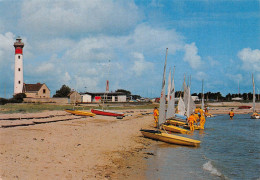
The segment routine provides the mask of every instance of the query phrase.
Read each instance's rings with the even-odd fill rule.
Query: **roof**
[[[72,91],[66,96],[69,96],[73,94],[75,92],[79,94],[77,91]]]
[[[23,91],[24,92],[38,92],[44,84],[38,83],[36,84],[24,84]]]

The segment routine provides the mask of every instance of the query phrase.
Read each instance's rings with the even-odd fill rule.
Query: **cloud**
[[[185,54],[184,55],[184,61],[188,62],[193,69],[195,69],[199,68],[202,64],[201,58],[198,54],[198,49],[195,44],[194,42],[190,44],[186,44],[184,47]]]
[[[117,34],[123,34],[134,28],[136,24],[142,20],[143,15],[133,1],[129,1],[97,0],[96,1],[90,0],[73,0],[75,1],[67,0],[62,1],[58,0],[53,0],[52,2],[39,0],[24,0],[22,7],[22,15],[19,26],[26,30],[30,30],[30,33],[52,36],[62,36],[70,34],[72,36],[77,36],[88,33]]]
[[[212,57],[208,56],[207,58],[211,66],[214,67],[220,65],[219,61],[213,59]]]
[[[47,74],[53,71],[54,71],[54,64],[50,63],[42,63],[41,65],[36,68],[34,72],[44,75],[45,74]]]
[[[182,49],[185,43],[184,42],[184,37],[174,29],[169,29],[169,30],[162,28],[160,28],[152,27],[144,23],[145,24],[142,24],[138,25],[134,31],[132,38],[128,40],[128,44],[129,48],[135,48],[133,49],[138,50],[142,49],[144,52],[153,53],[159,53],[164,52],[166,47],[168,47],[170,55],[171,54],[173,54],[178,50]]]
[[[204,72],[201,71],[197,72],[194,78],[197,80],[201,81],[202,80],[207,80],[208,79],[208,75]]]
[[[148,70],[154,69],[153,68],[153,64],[150,62],[145,61],[144,55],[140,53],[136,52],[134,52],[133,54],[133,58],[136,60],[134,60],[134,64],[132,68],[131,69],[136,75],[137,76],[141,76],[143,72],[143,71]]]
[[[0,34],[0,62],[1,66],[2,66],[8,62],[6,61],[10,61],[11,59],[12,58],[8,58],[14,53],[14,49],[13,45],[14,43],[14,39],[15,35],[13,33],[9,32],[8,32],[4,34]]]
[[[252,72],[260,72],[260,50],[258,49],[253,50],[250,48],[245,48],[238,52],[238,56],[241,61],[242,59],[243,65],[242,63],[242,68],[246,70],[250,70]]]
[[[236,83],[242,82],[243,80],[243,75],[241,74],[227,74],[227,77],[232,81]]]

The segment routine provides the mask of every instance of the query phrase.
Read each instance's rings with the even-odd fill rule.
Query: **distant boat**
[[[97,115],[110,116],[119,117],[123,117],[124,115],[124,113],[107,110],[97,109],[91,109],[91,112]]]
[[[92,117],[96,115],[96,114],[89,112],[76,110],[68,109],[65,110],[65,111],[72,114],[82,116],[91,116]]]

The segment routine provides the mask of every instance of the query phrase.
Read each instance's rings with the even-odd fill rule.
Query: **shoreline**
[[[19,120],[1,120],[0,125],[30,123],[32,121],[46,123],[25,126],[21,126],[6,128],[0,128],[0,136],[1,140],[0,147],[0,159],[1,163],[0,174],[0,178],[5,179],[12,179],[16,178],[23,179],[146,179],[147,161],[149,154],[145,151],[158,142],[143,137],[139,130],[142,128],[153,129],[154,122],[152,113],[153,109],[131,109],[127,110],[119,110],[126,113],[126,117],[120,120],[113,117],[104,116],[84,117],[74,116],[64,111],[46,111],[38,113],[32,113],[0,114],[0,119],[9,118],[16,118]],[[228,114],[229,110],[234,108],[235,114],[248,114],[252,113],[252,109],[239,109],[235,107],[211,107],[209,111],[212,114]],[[256,110],[260,110],[259,105]]]

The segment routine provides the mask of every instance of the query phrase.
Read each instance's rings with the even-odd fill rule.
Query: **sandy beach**
[[[61,119],[72,119],[61,121],[25,126],[19,126],[7,128],[1,128],[0,132],[1,142],[0,146],[1,176],[2,179],[115,179],[115,177],[119,179],[125,179],[130,178],[145,179],[144,174],[145,164],[139,156],[145,156],[145,154],[138,152],[145,148],[151,141],[141,137],[140,129],[151,126],[153,122],[152,114],[147,115],[148,112],[152,112],[152,110],[135,110],[125,114],[128,115],[120,120],[113,117],[98,116],[92,117],[84,117],[74,116],[62,111],[49,111],[40,113],[24,114],[0,115],[0,119],[6,119],[12,117],[41,117],[41,119],[1,120],[1,125],[14,124],[28,124],[32,121],[40,122]],[[51,118],[42,118],[50,115],[55,116]]]
[[[87,117],[75,116],[63,111],[47,111],[39,113],[15,114],[0,114],[0,136],[1,140],[0,147],[0,159],[1,163],[0,172],[1,179],[101,179],[145,179],[146,159],[150,157],[144,149],[149,148],[150,145],[157,142],[149,139],[143,138],[139,130],[142,128],[153,128],[153,120],[152,109],[144,110],[137,109],[133,110],[120,110],[127,115],[122,119],[117,119],[114,117],[101,116]],[[231,107],[215,107],[210,109],[210,113],[215,114],[227,114]],[[253,110],[239,110],[236,106],[235,113],[249,113]]]

